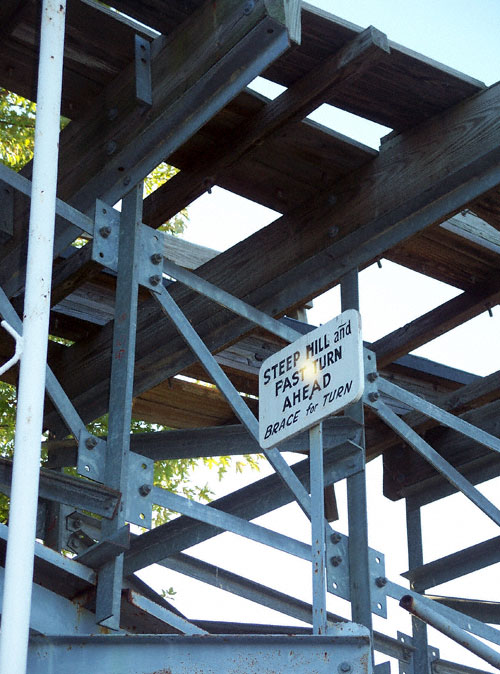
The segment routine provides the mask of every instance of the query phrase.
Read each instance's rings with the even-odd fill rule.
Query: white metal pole
[[[43,0],[42,11],[34,160],[33,171],[23,329],[24,348],[20,369],[10,514],[0,640],[0,674],[25,674],[28,642],[34,552],[45,381],[54,233],[63,55],[66,2],[62,0]]]

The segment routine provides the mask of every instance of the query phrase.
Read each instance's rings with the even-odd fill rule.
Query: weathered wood
[[[242,424],[224,426],[163,431],[135,434],[131,435],[131,450],[157,461],[165,460],[260,453],[261,449],[257,442],[253,439]],[[328,418],[324,423],[323,430],[325,449],[331,449],[349,440],[358,445],[361,433],[360,426],[347,417]],[[48,467],[57,468],[75,465],[77,454],[77,445],[73,439],[58,441],[48,441],[45,445],[49,456]],[[309,441],[307,431],[285,441],[280,447],[280,451],[309,453]]]
[[[438,118],[386,144],[378,157],[336,185],[337,202],[332,205],[330,191],[314,204],[308,203],[292,216],[285,216],[204,265],[199,271],[202,276],[274,316],[332,286],[350,266],[365,262],[434,221],[443,221],[466,200],[486,189],[491,181],[500,182],[500,172],[482,181],[477,175],[486,170],[497,170],[500,150],[497,146],[500,123],[495,111],[500,101],[500,86],[496,85]],[[183,369],[194,361],[152,302],[145,302],[141,307],[138,323],[139,332],[135,389],[136,395]],[[106,376],[110,333],[105,327],[97,339],[71,348],[71,367],[78,367],[82,373],[81,388],[64,379],[84,417],[93,418],[104,411],[107,398]],[[215,312],[191,293],[172,286],[172,293],[212,350],[218,350],[248,330],[248,324],[223,312]],[[463,128],[474,128],[474,134],[467,137]],[[394,162],[400,166],[397,182],[394,173]],[[61,363],[61,377],[69,365]],[[446,156],[446,176],[442,170]]]
[[[497,274],[490,282],[479,285],[474,291],[466,292],[448,301],[373,343],[372,348],[377,356],[377,364],[381,368],[399,357],[440,336],[485,311],[500,302],[500,279]]]
[[[300,121],[321,104],[330,89],[343,82],[355,79],[389,53],[386,36],[373,28],[368,28],[351,42],[330,57],[315,70],[308,73],[247,121],[235,128],[222,145],[213,152],[208,163],[205,156],[200,156],[197,167],[186,173],[182,171],[157,190],[146,201],[144,220],[152,226],[157,226],[172,217],[204,192],[207,188],[207,179],[210,185],[218,183],[218,174],[232,165],[243,155],[270,136],[277,133],[290,121]],[[151,217],[153,213],[157,214],[155,218]]]
[[[98,263],[92,260],[91,253],[91,245],[86,245],[68,258],[57,261],[53,269],[51,299],[51,306],[56,305],[73,292],[80,285],[100,272],[102,268]]]
[[[217,389],[209,386],[202,385],[173,378],[168,381],[167,385],[154,387],[133,399],[132,416],[147,422],[156,423],[170,426],[174,428],[194,428],[204,426],[214,426],[237,422],[233,411]],[[257,413],[257,400],[245,396],[244,400],[253,412]]]
[[[288,47],[288,35],[284,26],[269,16],[262,2],[257,3],[254,11],[245,12],[244,6],[231,0],[223,0],[215,5],[207,1],[168,38],[155,40],[152,50],[152,106],[146,111],[138,105],[135,96],[135,68],[133,62],[106,89],[95,105],[89,107],[86,113],[63,130],[60,141],[61,163],[59,167],[58,195],[81,211],[88,212],[97,197],[113,204],[127,192],[130,184],[136,184],[212,117],[272,60]],[[24,213],[12,242],[5,249],[0,272],[0,283],[7,294],[12,295],[23,286],[23,266],[21,252],[26,233],[26,219]],[[56,230],[54,250],[56,256],[79,234],[77,227],[60,226]]]
[[[430,485],[434,486],[444,480],[427,462],[414,452],[405,447],[400,447],[398,451],[385,452],[384,457],[384,495],[394,500],[426,490]],[[462,472],[470,471],[477,467],[480,472],[484,472],[483,481],[492,476],[491,469],[496,474],[500,473],[500,457],[496,453],[450,429],[436,428],[425,433],[425,440],[456,468]],[[500,433],[500,401],[496,400],[480,408],[465,413],[460,417],[497,437]],[[450,487],[447,493],[453,493],[454,488]],[[473,481],[481,481],[478,477]]]
[[[478,379],[454,391],[437,397],[432,401],[446,411],[458,414],[481,407],[500,397],[500,372],[496,372],[483,378]],[[390,453],[393,449],[401,447],[401,438],[388,430],[384,423],[379,420],[373,420],[367,429],[367,457],[371,459],[383,452]],[[439,425],[435,421],[416,411],[412,411],[403,416],[404,422],[420,433]]]

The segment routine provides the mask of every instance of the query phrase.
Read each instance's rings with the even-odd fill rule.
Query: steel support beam
[[[347,492],[349,539],[349,563],[350,595],[352,619],[364,625],[372,632],[371,597],[371,589],[368,552],[368,532],[366,482],[366,474],[365,469],[347,479]],[[358,270],[354,269],[341,279],[341,299],[342,311],[349,309],[359,310],[359,299]],[[363,401],[360,400],[345,411],[345,415],[364,426],[364,416]],[[364,433],[361,445],[364,450]]]
[[[332,627],[329,636],[302,636],[274,635],[270,636],[234,635],[173,636],[169,635],[113,635],[89,637],[57,637],[45,638],[33,637],[30,642],[30,674],[59,674],[70,670],[74,674],[85,674],[90,670],[105,674],[132,674],[170,670],[171,674],[187,674],[196,671],[202,674],[216,671],[222,674],[228,674],[236,670],[242,674],[251,674],[257,671],[288,671],[292,662],[295,671],[302,673],[313,671],[319,674],[330,674],[335,671],[346,671],[355,674],[367,674],[366,660],[370,657],[370,639],[365,629],[355,624],[347,624],[340,627]]]
[[[114,344],[111,371],[108,436],[104,478],[105,483],[121,492],[123,496],[117,515],[111,522],[103,522],[103,538],[112,537],[125,525],[128,478],[133,375],[134,369],[138,288],[138,267],[140,258],[139,235],[142,216],[143,185],[140,183],[123,198],[118,254],[118,275],[116,292],[113,340]],[[99,571],[96,605],[96,620],[102,625],[115,630],[119,628],[123,569],[123,553],[103,563]]]
[[[193,522],[190,518],[182,517],[143,534],[132,542],[130,551],[125,554],[125,574],[128,575],[135,571],[172,555],[220,533],[219,528]],[[292,501],[294,496],[277,475],[272,475],[213,502],[210,507],[249,520],[260,516]],[[339,449],[325,450],[325,484],[330,484],[362,468],[362,457],[359,447],[353,446],[350,457],[337,463],[336,459]],[[309,484],[309,461],[306,459],[291,468],[303,485]]]

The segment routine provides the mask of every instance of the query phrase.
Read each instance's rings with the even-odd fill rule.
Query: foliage
[[[12,169],[18,171],[32,158],[34,141],[35,113],[36,105],[31,102],[4,89],[0,88],[0,160]]]
[[[33,158],[36,104],[0,88],[0,161],[14,170],[18,171]],[[154,481],[156,485],[190,498],[207,502],[211,500],[214,494],[207,484],[198,485],[193,482],[193,474],[196,467],[202,463],[215,471],[220,481],[233,464],[231,456],[222,456],[211,458],[162,461],[155,463]],[[16,390],[7,384],[0,382],[0,456],[11,457],[13,453],[16,407]],[[144,191],[147,196],[176,174],[178,169],[162,162],[145,180]],[[184,210],[159,228],[174,234],[182,233],[188,220],[188,213]],[[100,436],[107,436],[108,420],[105,415],[88,426],[91,433]],[[132,433],[168,430],[163,427],[134,420],[131,429]],[[255,457],[248,455],[234,462],[235,471],[240,472],[247,466],[258,470],[258,464]],[[158,508],[155,514],[155,525],[161,524],[169,520],[174,514],[164,508]],[[8,499],[0,493],[0,521],[5,522],[8,516]],[[56,336],[50,338],[66,346],[71,343]],[[171,587],[165,594],[170,597],[176,593]],[[62,128],[69,120],[61,118]],[[82,239],[77,245],[83,245],[87,242]],[[68,469],[69,473],[76,474],[75,469]]]

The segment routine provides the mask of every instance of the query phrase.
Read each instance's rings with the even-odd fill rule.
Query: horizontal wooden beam
[[[472,409],[479,408],[500,397],[500,370],[463,386],[456,390],[436,398],[433,402],[446,411],[456,414],[461,414]],[[401,439],[387,429],[384,423],[376,419],[367,429],[366,441],[368,458],[374,458],[383,452],[390,454],[392,448],[401,448]],[[416,411],[412,411],[402,417],[406,423],[418,432],[422,433],[439,425],[435,421]]]
[[[225,426],[164,431],[135,434],[131,436],[131,451],[144,455],[156,461],[229,455],[236,455],[258,453],[262,451],[258,444],[242,425],[229,425]],[[361,437],[361,428],[357,423],[346,417],[327,418],[323,423],[323,444],[326,449],[330,449],[341,444],[347,440],[359,444]],[[47,441],[46,446],[49,458],[48,467],[53,468],[76,465],[77,445],[73,439],[58,441]],[[309,453],[309,440],[308,433],[304,432],[284,442],[280,447],[280,451]]]
[[[433,223],[447,219],[453,213],[500,181],[500,120],[495,112],[500,102],[500,85],[495,85],[446,113],[385,144],[378,157],[336,184],[313,203],[308,202],[294,213],[284,216],[201,267],[200,275],[271,315],[275,316],[333,286],[348,269],[366,264],[389,248]],[[152,301],[142,303],[139,311],[135,387],[135,396],[192,364],[193,356]],[[96,337],[87,343],[73,346],[57,366],[58,372],[81,414],[90,420],[104,413],[107,403],[111,327],[104,327]],[[217,351],[249,330],[249,323],[224,311],[216,311],[204,301],[180,287],[171,287],[172,295],[212,351]],[[77,382],[70,374],[75,367],[81,373]],[[468,128],[474,128],[474,134],[463,133]],[[49,423],[58,423],[52,416]]]
[[[384,495],[394,500],[404,497],[416,499],[422,504],[457,491],[423,459],[407,447],[400,447],[399,451],[384,453]],[[425,435],[425,440],[458,470],[467,476],[469,480],[475,483],[484,481],[500,473],[500,455],[454,431],[440,427],[429,430]],[[500,438],[500,399],[459,416],[463,419],[495,436]]]
[[[110,204],[115,203],[216,114],[271,62],[289,47],[288,16],[279,11],[286,5],[298,13],[300,0],[257,0],[248,12],[247,5],[231,0],[222,0],[215,4],[207,0],[167,38],[159,37],[152,44],[152,106],[146,110],[136,99],[135,67],[133,62],[114,80],[84,114],[65,128],[61,135],[58,196],[83,212],[90,211],[97,197]],[[9,296],[22,289],[24,282],[24,269],[20,262],[27,229],[27,219],[23,202],[21,213],[16,213],[17,231],[5,251],[0,271],[0,284]],[[54,255],[58,254],[78,236],[79,229],[59,222],[54,243]],[[29,176],[31,168],[26,166],[24,173]]]
[[[218,175],[240,159],[242,155],[251,151],[256,144],[277,133],[290,121],[300,121],[322,104],[329,90],[337,85],[346,83],[360,77],[367,70],[375,66],[381,58],[389,54],[387,37],[371,26],[330,57],[319,67],[301,78],[252,117],[231,131],[226,140],[212,155],[208,162],[203,154],[199,159],[198,166],[186,171],[181,171],[147,198],[144,205],[144,221],[151,226],[157,227],[168,220],[202,194],[210,187],[218,182]]]
[[[380,369],[398,358],[442,335],[465,322],[479,315],[500,302],[500,279],[497,275],[487,282],[479,285],[473,291],[465,292],[439,306],[400,328],[385,336],[373,343],[371,348],[377,354],[377,364]]]

